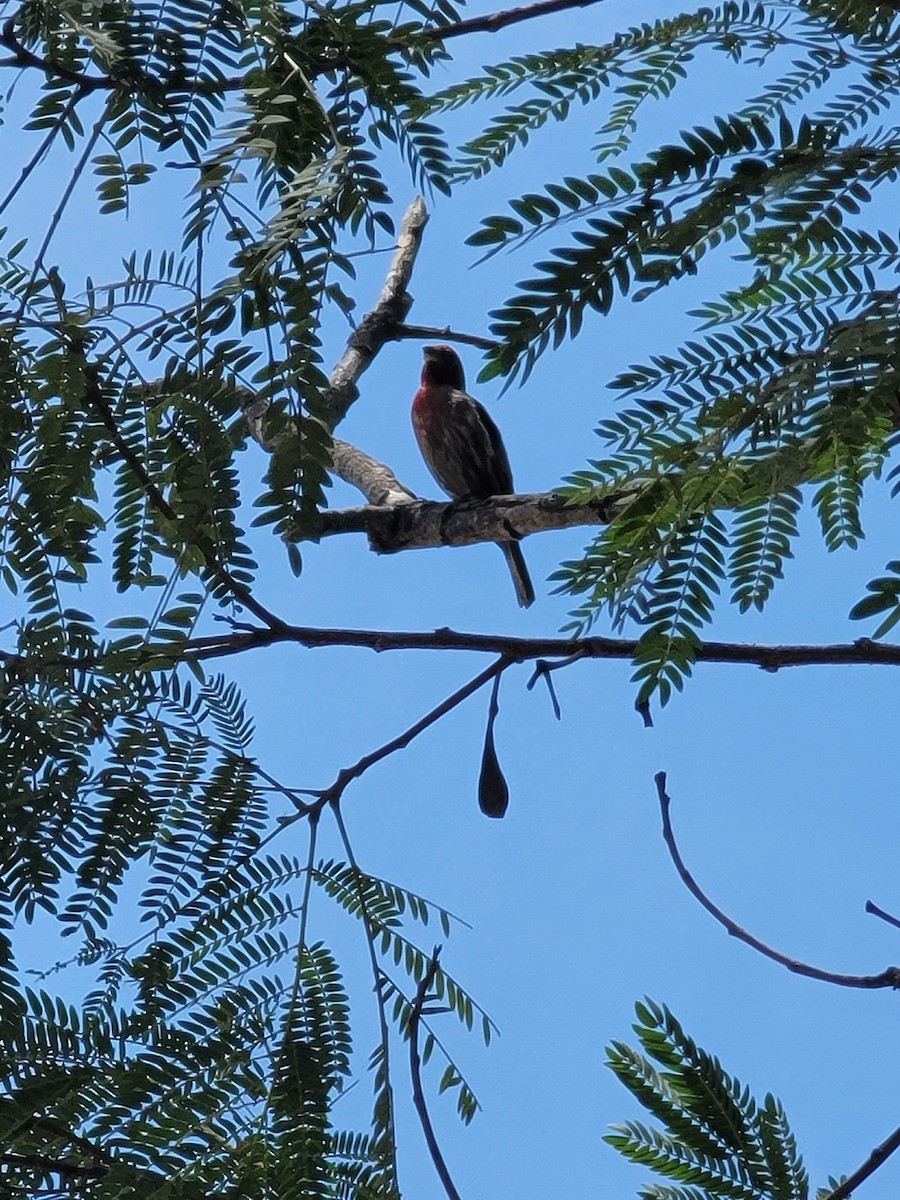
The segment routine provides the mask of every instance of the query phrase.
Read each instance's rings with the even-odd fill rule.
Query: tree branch
[[[682,881],[690,892],[699,902],[729,933],[761,954],[785,967],[791,972],[820,981],[844,987],[865,989],[900,988],[900,967],[890,967],[877,975],[862,976],[830,972],[791,958],[770,947],[738,925],[710,900],[696,882],[683,861],[675,840],[669,815],[670,799],[665,790],[667,776],[661,771],[655,778],[663,825],[663,836],[673,862]],[[829,1200],[836,1200],[837,1193],[833,1193]],[[888,1153],[897,1147],[892,1146]]]
[[[387,342],[404,337],[404,321],[413,301],[407,290],[428,217],[424,202],[419,196],[408,208],[401,224],[396,247],[382,290],[374,306],[362,319],[348,340],[345,350],[332,372],[323,399],[331,428],[338,424],[358,397],[358,380]],[[388,467],[348,443],[336,439],[334,443],[334,473],[363,492],[370,502],[382,505],[401,503],[414,497],[414,493],[398,480]],[[270,453],[280,441],[295,436],[290,426],[273,435],[268,431],[266,419],[268,401],[260,402],[248,391],[243,413],[250,433],[263,449]]]
[[[117,89],[124,91],[152,90],[156,95],[164,95],[169,91],[191,91],[198,94],[216,96],[245,89],[245,79],[238,77],[207,79],[189,79],[185,76],[162,79],[142,74],[136,75],[132,64],[129,78],[118,78],[112,75],[87,75],[53,59],[39,56],[25,47],[15,35],[15,15],[4,23],[0,32],[0,45],[11,52],[11,58],[0,59],[0,68],[6,67],[39,70],[49,79],[56,78],[77,86],[76,98],[98,91],[111,91]]]
[[[349,339],[343,355],[332,372],[324,400],[333,425],[337,425],[358,397],[357,381],[386,342],[395,339],[414,301],[407,291],[428,217],[424,200],[419,196],[408,208],[402,221],[395,252],[381,292],[373,309],[367,313]]]
[[[422,39],[443,41],[450,38],[481,32],[494,33],[510,25],[575,8],[586,7],[598,2],[598,0],[539,0],[539,2],[496,12],[479,17],[475,17],[442,26],[432,26],[424,28],[417,36],[417,40]]]
[[[122,85],[108,76],[88,76],[72,70],[64,65],[38,56],[23,46],[15,36],[15,17],[11,17],[4,23],[0,32],[0,45],[9,50],[13,56],[9,59],[0,60],[0,67],[15,67],[37,69],[48,77],[55,77],[76,85],[81,92],[85,94],[97,90],[109,90]]]
[[[879,1146],[874,1149],[867,1160],[851,1175],[844,1180],[839,1186],[825,1196],[822,1200],[846,1200],[862,1182],[874,1173],[900,1146],[900,1128],[898,1128]]]
[[[366,497],[370,505],[387,507],[393,512],[396,505],[403,504],[415,499],[414,493],[398,480],[390,468],[349,443],[339,439],[334,439],[332,448],[334,473],[340,478],[360,490]],[[327,525],[334,514],[326,509],[321,515]]]
[[[502,657],[457,690],[399,735],[375,750],[365,755],[350,767],[342,769],[333,783],[319,794],[315,802],[299,812],[294,820],[321,809],[327,805],[337,805],[348,785],[383,759],[408,746],[415,738],[510,666],[512,660]]]
[[[357,897],[365,933],[373,979],[373,986],[379,1017],[381,1061],[379,1065],[379,1073],[383,1079],[383,1092],[387,1113],[379,1139],[383,1144],[377,1148],[380,1155],[386,1157],[390,1165],[390,1180],[393,1192],[398,1193],[397,1178],[394,1089],[391,1077],[390,1062],[391,1047],[389,1026],[384,995],[385,974],[380,967],[376,942],[379,933],[378,922],[373,919],[362,882],[363,876],[358,864],[338,800],[335,800],[331,809],[350,866],[354,874]]]
[[[414,1104],[422,1127],[429,1153],[448,1200],[460,1200],[459,1194],[453,1182],[439,1146],[429,1115],[421,1080],[421,1062],[418,1044],[419,1029],[428,992],[432,985],[438,968],[440,947],[435,947],[430,962],[418,986],[409,1017],[410,1065]]]
[[[896,928],[900,928],[900,919],[882,909],[870,900],[865,903],[865,909],[866,913],[876,916],[882,920]]]
[[[276,628],[259,628],[186,639],[173,646],[168,643],[144,645],[133,650],[115,650],[116,665],[126,662],[143,667],[157,660],[167,663],[174,652],[201,662],[282,644],[296,644],[307,648],[346,647],[366,648],[377,652],[400,650],[479,652],[500,655],[519,663],[547,658],[569,660],[566,665],[581,659],[627,660],[634,657],[638,641],[597,636],[577,639],[555,638],[521,638],[502,635],[467,633],[446,628],[430,631],[400,631],[328,628],[286,625]],[[856,642],[819,645],[770,645],[723,642],[699,643],[696,650],[697,662],[755,666],[773,674],[785,668],[832,665],[855,665],[900,666],[900,645],[881,643],[863,637]],[[104,665],[104,656],[56,656],[45,659],[26,659],[14,653],[0,651],[0,662],[8,669],[39,669],[55,667],[83,669]]]
[[[588,525],[608,524],[633,496],[633,492],[616,493],[575,504],[555,493],[522,494],[475,501],[410,501],[410,492],[389,473],[395,487],[403,490],[405,503],[383,503],[322,512],[318,537],[349,533],[366,533],[371,548],[379,553],[453,545],[458,546],[508,539],[511,534],[518,538],[536,532]],[[284,536],[287,541],[300,540],[305,534],[288,530]],[[362,471],[359,477],[372,495],[374,491]]]
[[[498,347],[500,343],[495,339],[453,330],[449,326],[441,327],[430,327],[414,325],[404,323],[397,328],[396,335],[397,339],[413,339],[455,342],[459,344],[469,345],[479,349],[490,350]]]

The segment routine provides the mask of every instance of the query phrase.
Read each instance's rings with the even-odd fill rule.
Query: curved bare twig
[[[663,836],[676,869],[685,886],[700,903],[728,932],[761,954],[785,967],[791,972],[824,982],[844,987],[865,989],[900,988],[900,967],[890,967],[877,975],[863,976],[831,972],[791,958],[772,948],[738,925],[705,895],[684,863],[674,837],[669,812],[671,801],[665,790],[666,774],[660,771],[655,778],[663,825]],[[836,1194],[829,1199],[835,1200]]]

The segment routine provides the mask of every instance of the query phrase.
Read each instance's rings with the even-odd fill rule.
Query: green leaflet
[[[608,1049],[607,1065],[663,1129],[631,1121],[617,1127],[604,1139],[626,1157],[673,1183],[652,1183],[640,1195],[661,1200],[808,1200],[809,1182],[783,1109],[772,1095],[757,1103],[745,1086],[725,1072],[718,1060],[696,1045],[669,1010],[648,1000],[636,1006],[638,1022],[634,1027],[641,1049],[615,1041]]]

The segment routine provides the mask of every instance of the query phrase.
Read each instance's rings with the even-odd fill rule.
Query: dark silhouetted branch
[[[428,27],[421,31],[419,38],[441,41],[474,33],[494,33],[510,25],[576,8],[589,7],[600,0],[540,0],[538,2],[492,13],[479,17],[474,17],[445,25]]]
[[[789,957],[770,947],[738,925],[708,898],[696,882],[684,863],[676,843],[670,820],[670,799],[665,790],[667,777],[660,771],[655,778],[663,825],[663,836],[678,874],[689,891],[699,902],[729,933],[763,955],[794,973],[823,982],[850,988],[872,989],[900,987],[900,967],[889,967],[878,975],[864,976],[837,973],[821,969]],[[833,1193],[829,1200],[835,1200],[837,1193]]]
[[[0,60],[0,67],[15,67],[38,70],[50,78],[57,78],[76,85],[83,94],[98,90],[109,90],[121,85],[108,76],[88,76],[73,70],[60,63],[38,56],[21,44],[15,36],[15,19],[11,18],[4,23],[0,32],[0,45],[11,52],[12,58]]]
[[[396,752],[407,747],[415,738],[510,666],[512,660],[502,657],[496,662],[473,678],[399,735],[363,757],[352,766],[342,769],[333,783],[318,794],[317,800],[289,820],[298,819],[327,805],[337,805],[350,782],[359,778],[374,765]]]
[[[459,1194],[453,1182],[439,1146],[428,1111],[421,1079],[421,1061],[418,1042],[419,1030],[428,993],[433,983],[438,967],[440,950],[439,946],[434,949],[432,957],[419,985],[411,1009],[409,1020],[410,1064],[414,1104],[422,1127],[429,1153],[448,1200],[460,1200]]]
[[[844,1180],[839,1186],[823,1197],[823,1200],[846,1200],[855,1191],[858,1186],[875,1172],[900,1146],[900,1128],[898,1128],[879,1146],[874,1149],[867,1160],[851,1175]]]
[[[563,658],[568,666],[581,659],[629,660],[635,655],[637,640],[600,637],[573,639],[546,637],[533,638],[461,632],[446,628],[430,631],[399,631],[327,628],[284,625],[279,627],[238,630],[189,639],[175,643],[150,644],[115,652],[115,666],[145,666],[157,660],[164,666],[174,656],[206,661],[282,644],[296,644],[307,648],[356,647],[379,652],[401,650],[474,652],[496,654],[517,662]],[[789,668],[832,665],[900,666],[900,645],[860,639],[856,642],[818,645],[766,645],[719,642],[697,643],[696,662],[755,666],[770,673]],[[38,660],[0,651],[0,661],[6,668],[33,671],[53,667],[86,669],[103,665],[104,655],[68,656],[60,655]]]
[[[894,916],[882,909],[871,901],[867,901],[865,907],[865,911],[870,914],[878,917],[896,928],[900,928],[900,919]]]
[[[480,349],[489,350],[496,348],[499,344],[495,339],[486,338],[482,336],[455,331],[448,327],[430,327],[411,325],[405,323],[398,327],[396,333],[397,339],[410,339],[444,341],[473,346]]]
[[[82,1164],[72,1163],[41,1154],[22,1154],[3,1152],[0,1155],[0,1165],[17,1167],[53,1173],[70,1180],[83,1180],[99,1178],[107,1174],[111,1168],[104,1163]]]

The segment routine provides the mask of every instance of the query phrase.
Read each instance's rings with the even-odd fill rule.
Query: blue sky
[[[844,990],[793,977],[726,936],[683,890],[662,844],[653,775],[666,770],[681,850],[700,883],[736,920],[782,951],[835,970],[875,973],[900,957],[900,935],[862,911],[867,898],[900,913],[895,847],[900,829],[894,766],[898,712],[896,671],[872,667],[800,668],[771,675],[750,667],[699,666],[684,692],[645,729],[636,715],[628,663],[586,662],[554,674],[563,714],[556,723],[544,688],[527,691],[528,665],[506,673],[495,737],[512,796],[506,820],[490,822],[478,812],[476,790],[488,695],[481,693],[349,789],[342,807],[362,867],[432,898],[471,924],[444,943],[443,962],[494,1018],[502,1035],[487,1052],[445,1017],[437,1019],[484,1107],[469,1129],[455,1121],[452,1096],[431,1101],[441,1143],[461,1196],[631,1195],[647,1178],[601,1142],[607,1124],[639,1114],[602,1062],[606,1042],[629,1037],[633,1002],[646,994],[670,1006],[692,1035],[756,1092],[775,1092],[785,1104],[815,1184],[855,1168],[898,1122],[888,1086],[895,1074],[896,997]],[[580,554],[589,530],[533,536],[524,547],[539,596],[532,610],[519,611],[502,558],[492,545],[376,558],[356,536],[305,547],[302,579],[291,577],[283,550],[260,531],[259,599],[292,621],[312,625],[553,635],[566,620],[568,605],[545,581],[560,561]],[[258,719],[257,753],[266,769],[298,787],[325,787],[343,767],[397,734],[487,664],[477,655],[280,648],[228,662]],[[675,348],[691,327],[686,311],[733,279],[726,264],[638,306],[621,302],[607,319],[588,321],[578,341],[544,357],[528,383],[499,399],[496,385],[477,390],[502,427],[519,490],[548,490],[601,451],[592,429],[616,404],[605,384],[628,364]],[[502,171],[435,203],[413,282],[412,322],[486,334],[488,316],[540,254],[498,258],[479,268],[464,242],[482,216],[502,211],[505,199],[563,174],[589,171],[598,110],[586,110],[565,127],[546,129]],[[808,516],[798,552],[765,615],[722,611],[710,637],[765,642],[851,640],[866,631],[846,614],[898,546],[887,486],[877,484],[866,510],[868,537],[859,551],[827,555]],[[437,494],[412,437],[408,409],[418,381],[421,346],[405,341],[387,346],[362,381],[361,394],[339,434],[392,466],[402,480],[425,497]],[[436,88],[516,52],[608,37],[621,24],[654,18],[674,5],[603,5],[452,44],[454,61],[435,72]],[[93,198],[86,186],[54,247],[56,259],[103,280],[123,253],[174,237],[151,187],[130,221],[106,221],[102,241],[84,233]],[[647,145],[666,137],[759,88],[752,68],[737,76],[720,60],[703,64],[701,84],[648,113]],[[375,1041],[364,945],[323,896],[315,901],[310,936],[335,941],[359,1001],[361,1060]],[[406,1194],[419,1200],[441,1194],[414,1117],[402,1065],[396,1086],[402,1114],[402,1176]],[[386,258],[360,259],[359,312],[368,308],[380,289]],[[889,1164],[865,1188],[873,1200],[897,1189],[900,1165]],[[390,171],[398,218],[415,193],[398,168]],[[336,322],[327,345],[331,362],[340,354],[345,330]],[[266,465],[254,447],[244,468],[251,481]],[[462,349],[470,385],[478,375],[478,354]],[[337,840],[323,827],[323,854],[340,853]],[[337,486],[334,504],[359,502],[345,486]],[[477,127],[472,113],[459,118],[462,134]],[[369,1094],[364,1078],[346,1107]]]

